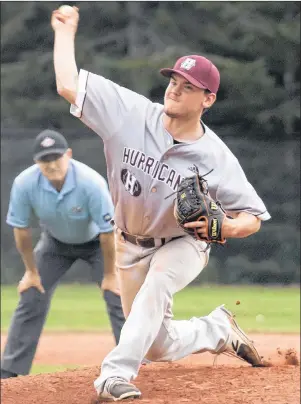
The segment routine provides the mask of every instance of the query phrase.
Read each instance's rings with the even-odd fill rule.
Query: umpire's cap
[[[63,135],[58,132],[51,130],[45,130],[37,135],[34,143],[34,147],[33,156],[34,160],[43,160],[44,157],[52,155],[54,156],[53,160],[55,160],[59,155],[63,155],[69,147],[67,141]],[[50,158],[46,160],[51,160]]]
[[[206,89],[213,93],[217,93],[220,83],[220,76],[219,72],[217,68],[211,61],[206,58],[202,56],[196,55],[190,55],[188,56],[184,56],[178,59],[175,64],[173,68],[165,68],[160,70],[161,74],[167,77],[169,77],[174,73],[180,74],[182,76],[192,84],[197,87],[202,89]]]

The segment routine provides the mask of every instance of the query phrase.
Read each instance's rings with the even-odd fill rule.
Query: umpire
[[[29,374],[39,339],[47,316],[53,293],[59,281],[77,259],[81,259],[89,263],[92,269],[92,279],[102,288],[115,339],[117,345],[124,320],[115,266],[114,232],[110,223],[113,215],[113,205],[106,181],[95,170],[80,162],[72,159],[72,151],[68,146],[66,139],[60,133],[47,129],[37,136],[34,146],[34,160],[36,164],[26,169],[15,178],[11,191],[7,223],[14,228],[15,243],[24,263],[25,273],[19,284],[20,301],[12,319],[5,349],[2,356],[1,371],[1,379]],[[39,220],[41,228],[41,237],[33,251],[30,224],[33,212]],[[101,269],[101,249],[104,263],[104,274]]]

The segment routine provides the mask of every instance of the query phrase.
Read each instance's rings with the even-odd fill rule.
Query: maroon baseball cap
[[[204,57],[197,55],[191,55],[189,56],[184,56],[178,59],[175,64],[173,68],[165,68],[160,70],[160,73],[166,77],[170,77],[173,73],[177,73],[187,79],[190,83],[199,88],[203,89],[207,89],[211,92],[216,94],[218,90],[220,82],[220,76],[219,72],[217,68],[211,61]]]

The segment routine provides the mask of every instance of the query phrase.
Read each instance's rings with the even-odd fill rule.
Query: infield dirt
[[[258,334],[251,335],[260,353],[271,366],[264,368],[254,368],[235,359],[222,355],[218,357],[217,364],[213,365],[214,356],[208,353],[193,355],[175,363],[150,364],[142,367],[135,383],[142,390],[142,399],[135,400],[135,404],[179,404],[183,403],[200,404],[295,404],[300,403],[300,336],[284,334]],[[97,403],[92,381],[99,375],[99,365],[104,357],[113,347],[113,340],[111,334],[67,334],[55,333],[42,336],[34,362],[42,364],[77,365],[82,367],[78,369],[54,373],[25,376],[1,381],[1,404],[92,404]],[[1,348],[3,348],[6,338],[4,334],[1,339]]]

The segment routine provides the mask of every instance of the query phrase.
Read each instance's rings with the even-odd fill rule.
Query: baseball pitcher
[[[67,13],[57,9],[52,14],[52,26],[55,32],[54,51],[54,64],[58,93],[71,104],[71,112],[103,139],[108,172],[108,179],[115,209],[116,259],[121,282],[121,299],[126,318],[118,346],[109,353],[102,363],[100,377],[93,383],[100,398],[117,401],[127,398],[139,397],[142,393],[130,382],[137,377],[143,357],[153,361],[175,361],[194,353],[206,352],[232,354],[254,366],[262,366],[261,360],[253,344],[236,323],[231,313],[223,306],[216,307],[209,315],[185,321],[172,321],[172,296],[193,281],[207,264],[212,243],[224,244],[227,239],[247,237],[260,229],[261,222],[271,218],[263,202],[247,179],[237,159],[223,142],[201,119],[203,112],[212,106],[216,99],[220,82],[219,70],[210,60],[198,55],[185,56],[177,60],[173,68],[162,69],[161,73],[169,79],[163,105],[156,103],[101,76],[82,69],[78,72],[75,59],[74,46],[79,17],[78,8],[73,8]]]

